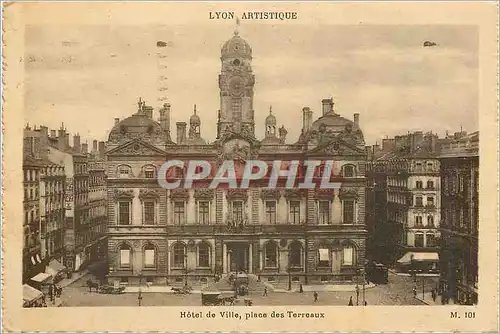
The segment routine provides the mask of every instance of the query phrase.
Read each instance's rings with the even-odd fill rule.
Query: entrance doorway
[[[229,270],[232,272],[236,272],[243,271],[248,272],[248,251],[249,245],[246,243],[228,243],[228,248]]]

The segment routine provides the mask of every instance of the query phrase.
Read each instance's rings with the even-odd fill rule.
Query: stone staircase
[[[274,287],[270,284],[262,281],[259,282],[257,276],[252,274],[248,274],[249,282],[249,294],[258,293],[263,293],[265,287],[267,287],[268,292],[274,291]],[[223,275],[219,282],[215,282],[209,285],[202,290],[204,291],[233,291],[233,287],[230,283],[227,275]]]

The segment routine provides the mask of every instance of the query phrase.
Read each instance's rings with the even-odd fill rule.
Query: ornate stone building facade
[[[451,299],[457,303],[469,305],[478,304],[478,262],[479,196],[479,132],[469,134],[462,132],[455,134],[453,138],[443,147],[440,158],[441,164],[442,203],[441,244],[440,259],[441,263],[440,287],[446,300]]]
[[[286,144],[287,129],[277,127],[277,121],[271,110],[265,121],[265,139],[259,140],[255,136],[253,97],[255,80],[252,68],[252,49],[244,39],[236,34],[223,45],[221,52],[222,67],[219,77],[220,101],[216,141],[208,145],[201,136],[201,124],[196,108],[189,121],[189,132],[184,122],[177,122],[176,142],[171,141],[170,128],[171,105],[165,104],[159,111],[159,121],[153,120],[153,109],[140,100],[137,112],[124,120],[116,119],[107,143],[108,255],[111,279],[133,284],[146,281],[157,284],[205,283],[218,273],[242,270],[278,285],[291,281],[305,283],[350,281],[358,279],[365,260],[365,152],[363,135],[359,126],[359,114],[354,114],[354,122],[343,117],[334,110],[332,99],[322,100],[322,116],[313,122],[313,111],[305,106],[302,111],[302,135],[292,144]],[[173,160],[207,160],[217,165],[226,160],[232,160],[238,166],[252,159],[266,161],[270,167],[276,159],[283,161],[282,167],[292,160],[300,160],[299,175],[303,179],[308,159],[323,161],[315,170],[314,179],[318,180],[327,160],[334,160],[331,182],[340,183],[340,189],[314,189],[286,188],[284,179],[278,179],[276,189],[266,189],[269,178],[253,182],[248,189],[207,189],[208,183],[192,189],[163,189],[158,185],[157,172],[163,162]],[[179,168],[169,176],[182,180],[187,170]]]

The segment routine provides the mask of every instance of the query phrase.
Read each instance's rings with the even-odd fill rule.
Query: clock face
[[[243,80],[242,78],[237,76],[230,79],[229,84],[229,88],[232,95],[236,95],[238,96],[242,94],[243,90]]]

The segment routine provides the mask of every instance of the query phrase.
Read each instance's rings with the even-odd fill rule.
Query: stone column
[[[223,269],[222,267],[223,273],[227,273],[227,247],[226,243],[223,243],[223,250],[222,254],[223,260]]]
[[[248,257],[249,261],[248,272],[250,275],[253,271],[253,246],[250,242],[248,250]]]
[[[335,189],[334,191],[334,195],[332,207],[332,223],[335,224],[341,224],[342,222],[342,205],[339,196],[339,189]]]

